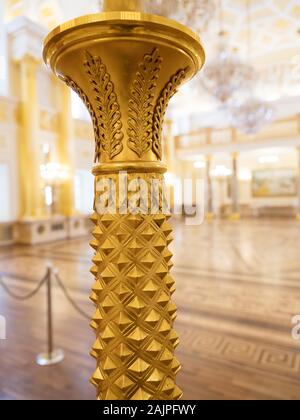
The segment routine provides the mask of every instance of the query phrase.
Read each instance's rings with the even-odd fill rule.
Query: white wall
[[[0,189],[1,195],[0,218],[0,223],[3,222],[7,222],[11,220],[10,216],[12,208],[11,201],[11,195],[10,193],[11,191],[9,167],[7,164],[1,164],[0,162]]]
[[[6,99],[0,97],[0,108],[2,108],[2,114],[0,120],[0,163],[1,167],[0,192],[0,221],[14,221],[18,219],[19,213],[19,178],[17,151],[17,128],[14,116],[16,113],[16,102]]]
[[[75,173],[75,207],[78,212],[82,214],[91,214],[93,210],[94,190],[94,178],[90,171],[87,170],[77,169]]]
[[[0,95],[7,96],[8,92],[8,83],[7,79],[8,75],[7,54],[7,38],[6,29],[4,23],[4,0],[0,0]]]
[[[75,209],[79,212],[83,214],[91,214],[93,210],[94,190],[94,177],[92,174],[92,169],[94,158],[94,139],[85,139],[77,138],[74,139],[75,147],[74,163],[75,169]]]

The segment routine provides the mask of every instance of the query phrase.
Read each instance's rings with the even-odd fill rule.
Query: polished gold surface
[[[142,10],[142,0],[104,0],[103,5],[103,10],[106,11],[118,11],[123,10],[134,11],[138,11]]]
[[[173,278],[168,274],[172,264],[172,253],[167,249],[172,240],[172,229],[168,221],[168,217],[162,214],[152,215],[112,215],[100,216],[95,214],[93,218],[96,227],[93,233],[95,238],[90,245],[97,251],[93,259],[94,265],[91,271],[96,279],[91,297],[96,306],[91,326],[96,332],[97,338],[91,354],[97,361],[97,368],[91,381],[98,389],[99,398],[108,400],[121,399],[145,400],[152,399],[176,400],[183,394],[175,384],[176,375],[180,369],[180,365],[173,353],[179,342],[178,335],[173,329],[173,322],[176,317],[176,307],[170,299],[175,290]],[[144,176],[145,180],[163,177],[160,175],[151,174]]]
[[[55,74],[77,93],[85,104],[92,118],[95,135],[95,213],[92,219],[95,224],[94,239],[91,244],[95,251],[92,272],[96,279],[91,297],[97,308],[91,324],[96,333],[96,340],[91,353],[98,363],[91,382],[96,386],[98,399],[143,400],[177,400],[183,394],[176,385],[176,375],[181,366],[173,354],[179,339],[173,328],[173,322],[176,316],[176,308],[170,299],[174,290],[174,281],[168,272],[172,269],[171,254],[168,247],[172,240],[172,231],[163,208],[164,191],[160,190],[160,200],[156,214],[152,214],[148,208],[135,215],[121,213],[120,204],[116,207],[116,214],[102,214],[98,207],[100,199],[97,185],[106,177],[115,182],[119,191],[118,171],[129,171],[129,179],[142,179],[149,188],[153,180],[159,181],[161,186],[166,167],[162,163],[162,133],[165,116],[169,102],[180,86],[195,75],[204,64],[204,52],[199,40],[195,34],[175,22],[160,17],[127,11],[138,6],[138,2],[122,1],[125,12],[111,11],[97,15],[83,17],[63,25],[51,33],[45,43],[44,58]],[[112,2],[107,1],[105,6],[112,9]]]

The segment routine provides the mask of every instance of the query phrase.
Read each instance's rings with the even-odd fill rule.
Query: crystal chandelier
[[[200,33],[207,28],[207,27],[215,13],[216,9],[215,0],[183,0],[182,3],[184,8],[185,14],[185,19],[184,24],[191,27],[195,31]]]
[[[211,62],[207,64],[202,76],[201,82],[205,90],[223,104],[227,104],[235,92],[236,92],[243,86],[249,83],[253,76],[253,71],[252,67],[242,62],[234,55],[227,50],[225,43],[225,37],[226,33],[224,30],[222,0],[220,0],[219,5],[220,16],[219,19],[220,30],[218,35],[219,39],[218,54]]]
[[[145,12],[148,13],[164,16],[176,20],[181,23],[200,33],[205,29],[215,13],[215,0],[142,0],[142,5]],[[100,8],[102,11],[103,4],[103,0],[100,0]]]
[[[156,14],[172,18],[189,27],[199,33],[206,29],[215,12],[215,0],[145,0],[146,11]]]
[[[223,50],[207,65],[204,71],[202,79],[201,79],[203,87],[214,97],[223,104],[227,103],[235,92],[237,91],[251,79],[252,75],[252,68],[249,66],[243,63],[236,57]]]
[[[182,1],[178,0],[143,0],[144,7],[146,12],[149,13],[163,16],[177,20],[180,20],[180,16],[182,13]]]
[[[254,80],[258,80],[258,76],[253,72],[256,77],[252,77],[251,83],[248,84],[245,99],[230,107],[230,112],[233,125],[246,134],[251,135],[258,133],[265,125],[272,122],[275,112],[274,108],[271,104],[256,97],[254,90],[255,90],[255,85]],[[247,6],[248,34],[248,56],[251,61],[251,31],[250,8],[250,0],[246,0]]]
[[[255,134],[261,130],[265,125],[272,122],[274,114],[274,108],[268,103],[260,100],[254,97],[250,97],[241,104],[231,108],[231,113],[232,121],[234,126],[239,129],[246,134],[251,135]]]

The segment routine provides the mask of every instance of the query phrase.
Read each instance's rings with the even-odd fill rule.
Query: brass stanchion
[[[81,309],[71,296],[59,275],[58,270],[53,268],[51,264],[48,264],[45,276],[41,279],[36,287],[28,293],[24,295],[19,295],[11,290],[4,281],[1,272],[0,275],[0,285],[7,294],[13,299],[20,301],[26,301],[36,296],[45,283],[47,286],[46,302],[47,312],[47,352],[39,355],[36,360],[39,365],[44,366],[56,364],[64,360],[64,352],[61,350],[54,350],[53,316],[52,293],[52,283],[55,279],[64,296],[78,314],[86,319],[90,319],[90,316]]]
[[[53,327],[52,300],[52,285],[53,269],[51,265],[48,265],[47,270],[47,330],[47,353],[43,353],[38,355],[36,361],[38,365],[43,366],[47,366],[57,364],[64,360],[64,352],[59,349],[54,350]]]
[[[92,218],[95,225],[94,239],[91,244],[95,251],[92,272],[96,279],[91,297],[97,308],[91,323],[97,338],[91,354],[97,360],[97,367],[91,382],[96,386],[98,399],[141,400],[155,399],[162,400],[175,400],[181,398],[182,393],[175,383],[180,364],[173,354],[180,340],[172,327],[176,314],[176,307],[170,299],[176,287],[170,274],[172,253],[167,249],[172,240],[172,232],[164,206],[163,178],[166,168],[162,163],[162,150],[161,139],[164,120],[169,101],[183,83],[192,78],[204,64],[204,52],[198,37],[188,29],[174,21],[136,11],[141,2],[136,0],[106,0],[105,13],[78,18],[55,29],[45,41],[44,58],[55,74],[79,95],[87,107],[92,117],[96,139],[95,166],[93,172],[95,176],[95,213]],[[114,184],[114,191],[119,193],[124,187],[119,174],[127,173],[128,196],[125,200],[117,203],[114,212],[104,213],[101,205],[103,185]],[[128,211],[127,205],[135,199],[136,188],[135,181],[149,192],[154,185],[158,185],[159,197],[156,211],[152,213],[150,193],[146,193],[139,201],[140,212]]]

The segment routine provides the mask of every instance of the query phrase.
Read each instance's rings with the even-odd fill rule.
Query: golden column
[[[58,150],[59,160],[62,165],[68,169],[68,179],[65,180],[61,186],[59,197],[59,214],[66,216],[71,216],[75,214],[74,191],[74,131],[72,113],[72,108],[70,90],[67,86],[57,81],[58,96],[60,100],[59,127],[59,132],[60,138],[58,144]]]
[[[229,217],[230,220],[235,221],[239,221],[241,217],[240,213],[239,202],[239,188],[238,167],[238,153],[234,152],[233,152],[231,156],[232,156],[232,172],[231,185],[232,207],[232,211],[230,216]]]
[[[210,221],[214,220],[213,199],[213,188],[211,172],[211,167],[212,157],[211,155],[207,155],[205,159],[206,180],[206,198],[207,196],[206,203],[206,220]]]
[[[95,225],[94,238],[91,244],[95,251],[92,272],[96,280],[92,288],[91,298],[97,307],[91,323],[97,337],[91,352],[98,364],[91,381],[96,386],[98,399],[143,400],[151,399],[172,400],[179,399],[182,393],[175,384],[176,375],[181,365],[173,355],[179,341],[172,324],[176,316],[176,307],[170,299],[174,291],[174,281],[170,274],[172,253],[167,249],[172,240],[172,228],[168,222],[169,216],[164,213],[162,179],[167,167],[161,163],[162,150],[161,141],[164,118],[169,101],[183,83],[193,77],[204,64],[204,51],[197,36],[187,28],[166,18],[134,12],[140,2],[132,0],[118,1],[106,1],[105,13],[82,17],[69,22],[54,30],[45,41],[44,57],[46,62],[60,78],[82,98],[92,116],[96,142],[94,174],[95,178],[95,212],[92,218]],[[160,192],[156,212],[151,214],[148,194],[139,200],[140,212],[127,211],[127,204],[135,200],[136,189],[131,187],[135,181],[142,182],[147,191],[158,182]],[[127,172],[128,199],[118,202],[114,212],[104,213],[103,208],[103,185],[115,185],[115,191],[119,192],[124,189],[123,179]],[[111,194],[106,201],[111,202]]]
[[[21,96],[20,115],[20,130],[18,146],[19,147],[20,179],[21,190],[20,211],[22,219],[29,219],[42,216],[44,212],[42,203],[39,148],[38,135],[39,114],[37,84],[37,71],[38,67],[41,63],[29,55],[25,55],[19,62],[20,76],[20,92]]]

